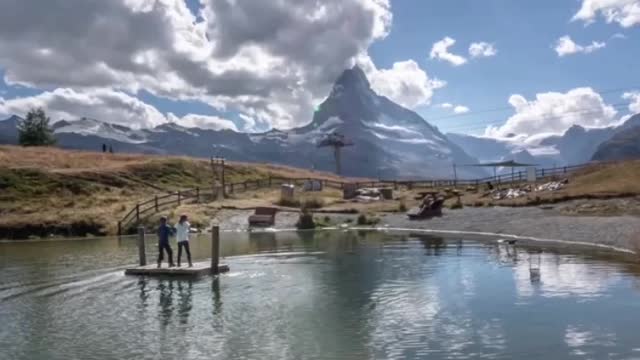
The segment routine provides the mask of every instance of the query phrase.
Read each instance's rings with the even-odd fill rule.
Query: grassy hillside
[[[50,234],[67,235],[106,234],[115,232],[116,222],[137,203],[159,193],[197,187],[208,188],[212,185],[212,172],[208,160],[183,157],[170,157],[124,154],[109,154],[63,150],[54,148],[26,148],[10,146],[0,146],[0,238],[22,238],[32,235],[42,236]],[[335,179],[333,175],[282,166],[229,162],[226,168],[226,182],[238,182],[266,178],[270,176],[299,177],[317,177]]]
[[[50,148],[25,148],[10,146],[0,146],[0,238],[22,238],[53,235],[74,236],[114,234],[119,220],[139,202],[147,200],[158,194],[196,187],[207,189],[211,187],[212,173],[208,159],[124,154],[112,154],[72,151]],[[485,194],[484,189],[462,191],[462,202],[468,206],[485,206],[489,205],[522,206],[561,202],[566,200],[640,196],[640,160],[596,165],[568,175],[570,184],[558,191],[534,192],[517,199],[495,200]],[[196,205],[188,204],[164,210],[173,217],[182,212],[190,213],[196,225],[206,226],[222,207],[249,208],[257,206],[272,206],[278,203],[279,193],[276,189],[263,191],[236,194],[223,202]],[[340,191],[328,189],[324,193],[307,195],[322,201],[324,211],[357,211],[364,213],[398,211],[418,204],[418,192],[429,189],[401,189],[394,192],[395,200],[367,203],[358,203],[342,200]],[[229,162],[226,169],[227,183],[276,177],[310,177],[337,180],[345,180],[329,174],[282,166]],[[453,206],[458,199],[450,193],[446,206]],[[152,222],[156,220],[153,216],[147,220]]]
[[[547,203],[555,203],[577,199],[602,199],[640,196],[640,160],[611,163],[595,164],[564,176],[559,176],[556,180],[568,179],[568,184],[561,189],[556,191],[531,192],[525,197],[510,199],[497,200],[482,195],[483,191],[476,193],[468,193],[463,196],[463,203],[467,205],[484,206],[488,205],[511,206],[520,206],[537,205]],[[511,184],[503,184],[502,188],[509,188]]]

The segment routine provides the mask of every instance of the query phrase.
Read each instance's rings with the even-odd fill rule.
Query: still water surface
[[[222,248],[232,272],[218,278],[206,277],[199,280],[155,279],[123,276],[123,268],[137,261],[135,239],[104,238],[92,240],[19,243],[0,243],[0,359],[392,359],[396,358],[461,359],[640,359],[640,283],[635,265],[601,260],[592,256],[565,254],[455,238],[446,239],[422,234],[363,232],[322,232],[318,233],[223,233]],[[191,241],[195,258],[205,259],[210,250],[207,236]],[[147,252],[152,259],[156,251],[150,243]]]

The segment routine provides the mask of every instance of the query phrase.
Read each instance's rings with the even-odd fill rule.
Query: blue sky
[[[35,105],[49,107],[56,118],[91,116],[103,120],[149,127],[170,120],[189,126],[229,127],[249,131],[298,126],[310,121],[310,111],[330,90],[330,77],[353,58],[368,56],[377,67],[367,74],[392,87],[373,87],[400,103],[407,98],[405,88],[420,94],[412,107],[428,121],[445,131],[483,134],[487,124],[500,125],[510,120],[495,136],[511,132],[534,135],[538,128],[561,131],[575,122],[587,126],[605,126],[640,106],[639,28],[640,20],[629,6],[640,8],[640,0],[539,0],[535,1],[409,0],[325,0],[318,2],[259,2],[242,0],[229,7],[228,0],[159,0],[164,7],[132,7],[132,2],[117,0],[107,3],[70,0],[68,9],[56,8],[54,3],[27,0],[13,5],[16,9],[0,7],[0,33],[0,116]],[[468,60],[459,66],[429,56],[433,45],[446,37],[456,40],[447,50]],[[252,61],[265,69],[248,68],[224,89],[209,89],[209,85],[224,81],[227,69]],[[33,9],[43,20],[27,32],[10,19],[11,14]],[[468,46],[480,42],[490,43],[497,52],[494,56],[471,58]],[[319,12],[320,23],[300,21],[288,13],[305,14],[317,9],[319,3],[339,13]],[[582,50],[560,56],[554,49],[562,36],[568,36]],[[57,13],[87,20],[68,26],[46,26]],[[575,116],[539,122],[536,118],[584,110],[589,112],[586,121]],[[410,61],[419,65],[407,76],[388,70]],[[591,4],[597,10],[586,18],[572,20],[584,4]],[[442,108],[443,103],[469,108],[468,114],[453,114],[453,107]],[[327,55],[325,64],[313,53],[319,45]],[[189,72],[202,66],[208,70],[193,78]],[[317,33],[303,37],[306,26],[318,28]],[[446,81],[442,88],[418,79]],[[167,60],[177,56],[189,59],[178,65]],[[339,25],[354,30],[334,36]],[[144,20],[159,29],[135,27]],[[258,54],[246,55],[244,49],[259,48]],[[606,20],[607,11],[617,12],[620,16]],[[552,95],[535,102],[537,96],[556,92],[560,95]],[[284,69],[291,70],[285,79],[277,77]],[[512,104],[528,102],[527,106],[516,109]],[[602,44],[588,51],[584,49],[595,42]],[[589,86],[594,92],[573,90]],[[86,49],[67,44],[87,44]],[[515,94],[523,97],[509,104]]]
[[[637,62],[640,52],[638,44],[638,28],[624,29],[617,25],[597,22],[587,26],[582,22],[570,22],[571,18],[579,9],[580,3],[576,1],[543,0],[529,1],[476,1],[468,0],[434,1],[405,0],[393,2],[394,25],[389,36],[371,47],[370,54],[378,66],[387,66],[399,59],[408,58],[416,59],[432,75],[447,81],[448,85],[434,94],[433,103],[463,104],[472,110],[469,116],[429,121],[443,129],[482,131],[481,123],[505,121],[511,110],[473,115],[473,111],[505,107],[509,107],[507,100],[511,94],[520,94],[529,99],[542,92],[553,91],[563,92],[576,87],[588,86],[598,90],[640,87],[640,67]],[[432,44],[445,36],[449,36],[458,41],[450,51],[465,55],[469,43],[479,41],[493,42],[498,52],[495,57],[477,60],[456,68],[446,63],[428,59],[428,52]],[[559,57],[553,49],[557,38],[568,34],[578,43],[583,44],[595,41],[606,41],[607,47],[593,53]],[[427,119],[449,116],[450,112],[432,106],[418,111]],[[615,103],[621,102],[621,91],[602,95]],[[610,39],[616,33],[624,34],[627,39]]]

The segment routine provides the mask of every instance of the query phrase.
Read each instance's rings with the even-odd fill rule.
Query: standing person
[[[163,251],[166,251],[168,257],[169,263],[169,267],[174,267],[173,258],[173,253],[169,241],[169,237],[173,235],[174,231],[172,227],[167,224],[167,219],[164,215],[160,219],[160,224],[157,231],[158,237],[158,246],[159,250],[158,261],[158,268],[160,268],[163,260]]]
[[[180,267],[181,265],[181,261],[182,249],[184,248],[186,252],[189,265],[189,267],[193,267],[192,263],[190,250],[189,245],[189,237],[190,225],[187,215],[181,215],[178,223],[175,227],[177,233],[176,238],[177,236],[178,249],[177,266]]]

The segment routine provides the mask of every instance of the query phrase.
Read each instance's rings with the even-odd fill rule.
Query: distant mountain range
[[[138,130],[93,119],[85,118],[74,121],[57,121],[53,126],[59,146],[73,149],[100,150],[103,143],[111,145],[116,152],[136,152],[158,154],[176,154],[203,157],[215,155],[238,161],[271,162],[327,171],[334,171],[335,167],[333,152],[330,148],[318,148],[317,144],[329,134],[338,133],[351,140],[355,146],[344,148],[342,153],[343,175],[388,178],[449,178],[453,176],[453,164],[473,164],[477,161],[416,113],[397,104],[373,91],[363,71],[358,66],[345,71],[337,80],[328,98],[321,104],[308,125],[284,131],[274,129],[264,133],[241,133],[230,130],[213,130],[183,127],[176,124],[166,124],[150,129]],[[0,123],[1,143],[17,143],[16,124],[20,118],[14,116]],[[458,177],[480,177],[486,175],[484,170],[476,168],[462,168],[458,170]]]
[[[634,126],[618,132],[608,140],[599,145],[592,159],[598,161],[622,160],[635,159],[640,159],[640,125]]]
[[[636,114],[628,119],[624,124],[616,127],[595,128],[589,129],[575,124],[561,135],[544,138],[537,145],[526,147],[517,141],[451,133],[447,134],[450,139],[468,153],[474,155],[481,161],[497,161],[511,159],[521,162],[537,164],[541,166],[560,166],[580,164],[595,160],[602,160],[604,155],[595,156],[597,151],[602,153],[599,149],[615,137],[621,137],[631,142],[640,142],[640,137],[630,135],[622,137],[622,134],[640,126],[640,114]],[[630,147],[626,147],[624,153],[627,158],[640,158],[640,151],[634,154]],[[611,152],[614,159],[619,152]]]
[[[310,123],[301,127],[283,131],[275,129],[264,133],[242,133],[231,130],[216,130],[184,127],[171,123],[148,129],[135,129],[85,117],[74,121],[61,120],[52,125],[59,145],[64,148],[101,151],[102,144],[111,145],[116,152],[183,155],[198,157],[222,156],[231,160],[255,162],[271,162],[326,171],[335,171],[333,151],[328,148],[317,148],[318,143],[331,134],[338,133],[353,142],[354,146],[344,148],[342,153],[343,175],[386,178],[453,178],[453,164],[462,165],[488,161],[511,160],[544,166],[580,164],[596,159],[640,157],[637,151],[640,115],[632,116],[623,126],[597,129],[586,129],[580,126],[573,126],[560,136],[549,136],[534,147],[524,147],[516,141],[450,133],[445,136],[416,113],[397,104],[373,91],[363,71],[357,66],[345,71],[336,81],[329,96],[319,107]],[[14,116],[0,122],[0,143],[16,144],[18,136],[16,127],[21,118]],[[458,177],[463,178],[477,178],[489,175],[483,168],[458,166]]]

